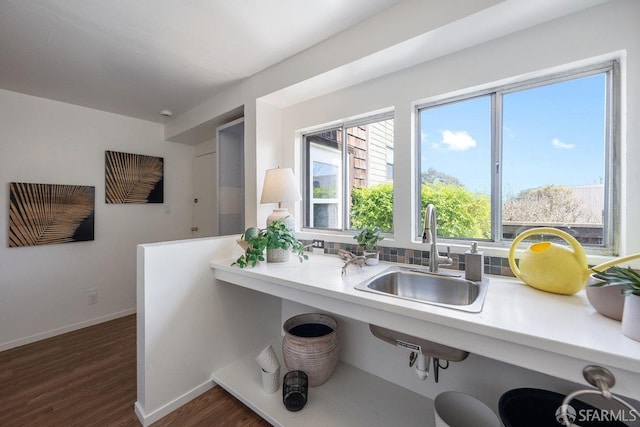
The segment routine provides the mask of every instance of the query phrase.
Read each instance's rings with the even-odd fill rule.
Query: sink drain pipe
[[[404,341],[397,339],[396,341],[396,345],[410,350],[409,361],[409,367],[413,367],[415,364],[415,370],[418,376],[421,380],[425,380],[429,375],[429,369],[431,360],[431,356],[427,356],[422,353],[420,345],[415,344]]]
[[[415,366],[415,370],[418,376],[421,380],[425,380],[429,376],[430,356],[426,356],[422,353],[418,353],[417,362]]]
[[[447,359],[445,365],[440,365],[440,359],[435,357],[427,356],[421,353],[413,351],[410,354],[409,362],[409,366],[412,367],[415,365],[415,369],[418,376],[421,380],[425,380],[429,376],[430,370],[429,372],[430,361],[433,360],[434,379],[437,384],[439,381],[439,369],[447,370],[449,366],[449,362]]]
[[[411,351],[409,358],[409,367],[414,367],[415,364],[415,370],[418,376],[421,380],[425,380],[429,375],[429,371],[431,356],[426,356],[420,352]]]
[[[430,346],[426,354],[422,352],[422,346],[414,342],[407,341],[397,338],[396,335],[409,338],[420,339],[403,334],[398,333],[370,324],[370,330],[374,336],[388,343],[393,344],[404,349],[409,350],[409,367],[414,368],[418,377],[423,381],[430,376],[430,366],[433,360],[433,374],[435,382],[438,383],[439,379],[440,370],[446,370],[449,366],[450,359],[441,359],[432,355]],[[466,359],[469,353],[448,346],[436,344],[441,347],[446,351],[454,350],[450,355],[453,361],[458,362]],[[430,344],[435,344],[425,340],[421,340],[427,342],[427,347]],[[443,360],[444,364],[440,362]]]

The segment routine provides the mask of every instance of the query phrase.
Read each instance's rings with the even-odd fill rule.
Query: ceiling
[[[0,88],[162,123],[168,119],[159,114],[161,110],[168,109],[176,116],[196,106],[235,82],[252,75],[350,27],[401,1],[398,0],[94,0],[0,0]]]

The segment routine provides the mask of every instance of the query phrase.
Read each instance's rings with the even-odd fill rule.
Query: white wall
[[[274,209],[278,207],[275,203],[260,205],[260,200],[264,183],[264,179],[266,170],[278,167],[286,167],[290,165],[283,164],[280,147],[283,145],[282,126],[282,111],[278,108],[258,100],[256,103],[256,121],[255,128],[256,142],[256,175],[255,184],[256,196],[255,203],[258,205],[252,208],[257,214],[257,222],[247,224],[247,226],[252,225],[265,226],[267,217]],[[282,207],[287,209],[295,215],[295,207],[296,203],[290,202],[283,202]]]
[[[217,281],[210,266],[210,260],[239,256],[243,252],[236,243],[238,235],[143,245],[138,247],[137,390],[136,413],[145,427],[212,387],[211,376],[214,371],[221,368],[280,333],[281,304],[280,299]]]
[[[621,59],[626,97],[623,101],[622,156],[623,195],[622,216],[626,221],[623,228],[621,254],[640,252],[640,241],[633,237],[640,235],[640,224],[637,213],[640,209],[640,188],[634,184],[640,180],[640,171],[633,166],[640,157],[640,145],[637,141],[640,134],[640,58],[640,2],[629,0],[618,0],[477,46],[392,74],[349,88],[291,106],[283,110],[283,166],[295,166],[301,175],[302,170],[296,131],[386,108],[395,108],[395,186],[405,191],[395,191],[396,210],[394,218],[395,246],[419,248],[410,226],[414,215],[412,190],[415,165],[411,160],[415,144],[413,106],[415,102],[506,81],[517,76],[533,76],[545,70],[560,69],[599,59],[617,57]],[[506,256],[506,250],[485,251],[486,255]],[[301,238],[312,238],[312,234],[304,233]]]
[[[116,317],[135,312],[136,244],[169,240],[190,237],[191,215],[193,146],[164,142],[163,125],[7,91],[0,90],[0,230],[0,351],[9,348]],[[13,248],[8,247],[8,220],[9,182],[22,182],[83,185],[95,186],[95,241]],[[106,205],[104,201],[104,150],[111,150],[164,157],[164,204],[144,205]],[[98,290],[98,304],[89,305],[87,293],[90,288]]]

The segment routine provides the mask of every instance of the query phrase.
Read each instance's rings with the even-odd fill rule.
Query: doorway
[[[217,214],[218,210],[217,185],[217,153],[214,151],[196,155],[194,162],[194,210],[192,232],[192,237],[196,238],[218,236],[218,225]]]
[[[218,235],[241,234],[244,230],[245,215],[244,207],[244,117],[219,127],[216,136],[217,155],[218,225]]]
[[[220,126],[216,128],[216,135],[215,142],[207,146],[195,156],[194,167],[194,219],[192,230],[192,237],[206,237],[235,234],[241,234],[244,230],[245,215],[244,208],[244,119],[240,118]]]

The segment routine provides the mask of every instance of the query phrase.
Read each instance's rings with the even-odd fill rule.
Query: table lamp
[[[267,217],[267,226],[277,219],[283,219],[286,226],[293,231],[295,230],[295,221],[293,216],[289,213],[288,209],[281,206],[281,202],[289,202],[301,200],[298,184],[291,168],[277,168],[267,170],[265,174],[264,184],[261,197],[261,203],[278,203],[278,207]]]

